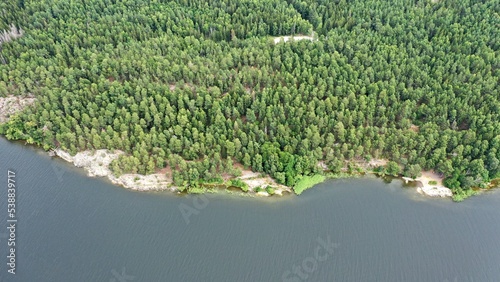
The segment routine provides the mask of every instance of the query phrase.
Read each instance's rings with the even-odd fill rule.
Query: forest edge
[[[110,163],[125,152],[118,150],[110,151],[105,149],[80,152],[73,156],[61,149],[56,149],[49,152],[51,156],[57,156],[66,161],[72,163],[77,167],[81,167],[85,169],[90,177],[107,177],[113,184],[122,186],[129,189],[140,191],[162,191],[167,190],[179,193],[195,193],[214,192],[216,188],[223,188],[228,192],[238,191],[259,196],[285,195],[294,193],[299,195],[304,191],[328,179],[355,177],[359,175],[372,174],[379,176],[387,176],[382,170],[388,164],[388,160],[382,159],[374,159],[367,161],[350,161],[342,168],[341,172],[335,173],[328,172],[324,163],[319,161],[318,166],[323,169],[323,173],[310,176],[304,176],[292,187],[279,184],[268,175],[241,168],[241,175],[233,178],[227,176],[219,181],[207,183],[201,183],[197,186],[187,185],[180,187],[174,185],[172,178],[166,174],[167,168],[152,174],[145,175],[137,174],[124,174],[116,177],[108,167]],[[414,178],[405,177],[399,174],[391,176],[400,177],[406,183],[415,181],[419,183],[417,190],[421,194],[432,197],[451,197],[456,201],[460,201],[465,198],[487,189],[476,189],[469,195],[455,197],[450,189],[443,185],[443,177],[433,171],[423,171],[421,176]],[[0,123],[6,122],[13,116],[35,102],[36,98],[30,96],[26,97],[6,96],[8,97],[0,97]],[[487,188],[493,188],[496,181],[494,179]]]

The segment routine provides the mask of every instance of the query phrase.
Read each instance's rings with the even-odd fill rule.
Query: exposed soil
[[[0,123],[7,122],[11,116],[21,111],[28,106],[34,103],[36,99],[32,97],[7,96],[8,97],[0,97]]]

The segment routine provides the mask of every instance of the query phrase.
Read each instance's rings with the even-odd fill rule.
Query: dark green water
[[[367,178],[329,181],[303,193],[300,197],[292,196],[281,199],[248,198],[229,195],[216,195],[209,198],[181,197],[168,193],[139,193],[114,186],[101,179],[89,178],[80,170],[35,149],[0,139],[0,212],[2,219],[0,242],[1,264],[0,281],[117,281],[389,281],[457,281],[500,281],[500,190],[495,190],[458,204],[445,199],[427,199],[417,194],[414,189],[402,187],[401,182],[396,180],[388,184],[377,178]],[[5,240],[7,199],[7,169],[16,170],[18,221],[16,230],[17,254],[16,275],[7,274],[7,244]],[[322,246],[321,240],[331,242],[333,247],[327,253]],[[196,212],[186,220],[180,210]]]

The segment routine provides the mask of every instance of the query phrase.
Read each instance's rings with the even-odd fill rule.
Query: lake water
[[[0,233],[0,251],[2,259],[0,281],[63,281],[196,281],[449,281],[500,281],[500,190],[494,190],[457,204],[448,199],[428,199],[416,193],[415,189],[406,187],[398,179],[388,183],[376,178],[366,178],[328,181],[298,196],[255,198],[224,194],[196,197],[177,196],[171,193],[140,193],[115,186],[102,179],[88,178],[82,170],[71,166],[61,160],[51,158],[40,150],[0,138],[0,207],[2,226]],[[16,275],[7,274],[7,214],[7,169],[15,170],[17,183]]]

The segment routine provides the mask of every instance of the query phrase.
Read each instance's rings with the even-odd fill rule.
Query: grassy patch
[[[293,188],[295,193],[299,195],[305,190],[312,187],[317,184],[323,182],[326,178],[325,176],[321,175],[314,175],[312,176],[304,176],[297,182]]]
[[[466,189],[468,190],[454,190],[453,193],[452,200],[456,202],[460,202],[464,200],[469,197],[477,194],[478,193],[471,189]]]
[[[358,174],[349,173],[345,172],[340,172],[336,173],[328,173],[327,172],[326,177],[330,179],[334,179],[349,178],[360,177],[360,175]]]
[[[196,186],[192,186],[188,188],[187,191],[190,194],[202,194],[206,192],[206,189],[202,188],[204,187]]]

